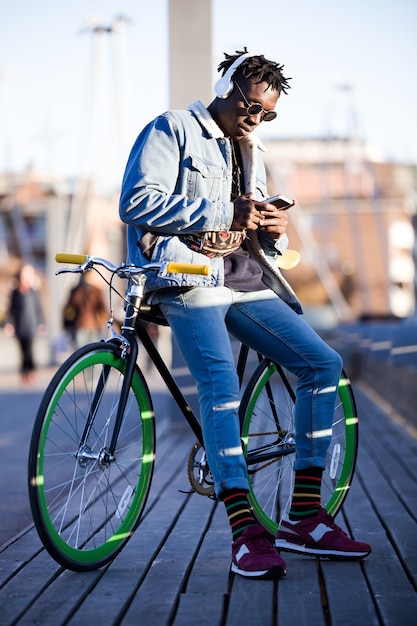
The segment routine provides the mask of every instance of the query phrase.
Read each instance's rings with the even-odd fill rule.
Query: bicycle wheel
[[[85,346],[73,354],[59,369],[46,390],[38,411],[31,439],[29,457],[29,496],[34,521],[41,540],[52,557],[66,568],[78,571],[97,569],[113,559],[130,538],[139,521],[150,489],[153,470],[155,446],[154,417],[152,403],[146,383],[139,369],[135,369],[114,454],[110,456],[108,449],[113,432],[127,362],[116,344],[102,342]]]
[[[293,490],[295,451],[294,424],[295,390],[295,377],[278,365],[264,358],[250,379],[242,399],[240,413],[242,438],[250,482],[249,498],[255,514],[262,525],[275,535],[283,515],[289,510]],[[339,384],[333,423],[331,443],[327,454],[326,467],[323,473],[322,492],[322,504],[333,517],[338,513],[348,493],[354,472],[358,442],[358,421],[355,402],[349,380],[343,372]]]

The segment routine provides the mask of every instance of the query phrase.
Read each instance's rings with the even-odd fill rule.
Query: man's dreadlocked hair
[[[282,73],[284,66],[272,61],[265,59],[264,55],[255,56],[246,58],[236,70],[236,74],[241,74],[244,78],[252,80],[257,83],[265,82],[279,93],[283,92],[285,95],[291,87],[287,82],[292,79],[284,77]],[[246,46],[243,51],[236,51],[236,55],[230,55],[224,52],[226,59],[219,64],[218,69],[219,72],[223,70],[222,77],[233,62],[242,55],[248,52]]]

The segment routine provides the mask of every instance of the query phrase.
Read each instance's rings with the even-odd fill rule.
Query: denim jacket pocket
[[[187,175],[186,192],[188,198],[193,199],[200,196],[205,197],[213,201],[218,200],[220,195],[220,184],[225,174],[223,172],[222,167],[215,163],[209,162],[194,154],[189,154],[185,160]]]

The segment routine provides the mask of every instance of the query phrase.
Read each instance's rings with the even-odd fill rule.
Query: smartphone
[[[274,204],[277,209],[282,210],[286,210],[288,209],[295,204],[295,200],[293,200],[287,197],[280,195],[276,195],[262,201],[264,202]]]

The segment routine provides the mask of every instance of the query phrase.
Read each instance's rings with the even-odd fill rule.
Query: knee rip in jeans
[[[242,455],[242,447],[238,446],[234,447],[233,447],[220,450],[219,453],[220,456],[225,457],[237,456]]]
[[[310,433],[306,433],[306,437],[310,439],[312,439],[327,438],[332,436],[332,428],[328,429],[325,429],[314,431]]]
[[[314,394],[318,395],[330,393],[334,393],[336,391],[337,387],[338,386],[328,386],[330,387],[325,387],[321,389],[314,389],[313,392]]]
[[[226,411],[230,410],[239,409],[240,404],[240,400],[234,400],[227,402],[223,403],[213,406],[213,411]]]

